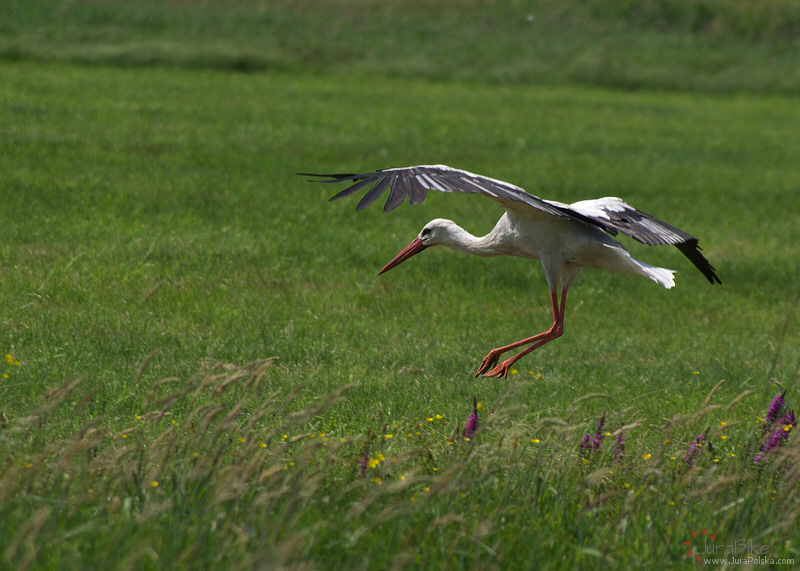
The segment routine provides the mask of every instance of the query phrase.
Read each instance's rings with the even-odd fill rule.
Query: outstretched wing
[[[520,203],[554,216],[569,218],[596,226],[614,236],[620,232],[648,245],[674,245],[701,271],[712,284],[721,282],[714,268],[701,253],[698,240],[689,234],[630,206],[619,198],[611,197],[581,201],[569,205],[558,202],[541,199],[510,183],[442,165],[423,165],[408,167],[387,169],[361,174],[327,174],[297,173],[301,175],[323,177],[328,179],[319,182],[334,183],[349,181],[355,182],[329,200],[343,199],[365,189],[369,189],[358,204],[357,211],[370,206],[389,190],[389,195],[383,210],[388,213],[401,205],[407,198],[412,206],[425,200],[429,190],[448,192],[480,193],[505,203],[509,201]]]
[[[419,204],[427,198],[428,191],[479,193],[497,199],[519,202],[555,216],[566,217],[574,217],[566,206],[543,200],[510,183],[442,165],[424,165],[400,168],[391,168],[363,174],[327,174],[297,173],[301,175],[325,177],[329,179],[319,182],[336,183],[351,181],[356,182],[334,196],[329,200],[336,200],[345,198],[365,189],[370,188],[358,204],[357,211],[370,206],[390,189],[390,194],[384,206],[384,212],[389,212],[400,206],[407,198],[412,205]]]
[[[642,243],[649,245],[674,245],[701,271],[712,284],[721,282],[714,268],[702,254],[698,243],[698,239],[683,231],[646,213],[632,207],[616,196],[581,201],[568,205],[571,210],[595,222],[612,235],[620,232]]]

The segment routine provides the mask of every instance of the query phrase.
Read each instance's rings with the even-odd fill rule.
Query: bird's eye
[[[421,236],[426,236],[430,234],[431,233],[431,229],[429,228],[424,228],[421,233]]]

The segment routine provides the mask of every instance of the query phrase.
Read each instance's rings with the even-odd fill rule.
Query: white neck
[[[499,224],[487,235],[480,237],[475,236],[456,224],[454,223],[448,229],[447,234],[442,241],[441,244],[460,252],[485,257],[504,255],[509,253],[508,249],[504,246],[504,233]]]

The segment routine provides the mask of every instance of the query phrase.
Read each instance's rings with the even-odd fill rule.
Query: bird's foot
[[[491,376],[489,375],[485,375],[485,373],[495,366],[498,362],[502,352],[496,349],[491,351],[484,359],[478,371],[476,372],[475,377],[484,376]]]
[[[501,363],[494,368],[487,372],[482,375],[485,377],[509,378],[508,377],[511,367],[516,360],[512,358],[505,361]]]

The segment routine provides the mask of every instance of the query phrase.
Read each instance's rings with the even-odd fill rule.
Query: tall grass
[[[584,394],[560,417],[542,417],[518,402],[514,384],[496,401],[480,408],[478,430],[466,438],[462,430],[469,403],[460,419],[433,415],[391,424],[374,417],[365,433],[329,433],[309,431],[308,425],[324,411],[345,404],[350,386],[304,407],[296,405],[297,390],[269,391],[266,378],[283,375],[269,359],[240,368],[215,362],[188,379],[166,378],[152,385],[141,413],[110,429],[101,417],[75,427],[70,414],[94,396],[77,377],[49,390],[46,403],[26,417],[3,421],[0,440],[5,459],[0,481],[4,562],[17,568],[292,568],[485,567],[558,569],[681,564],[693,531],[708,530],[722,547],[748,541],[729,557],[763,556],[776,561],[775,568],[789,568],[786,558],[796,560],[796,521],[800,511],[800,450],[794,435],[755,464],[754,457],[765,438],[766,419],[741,416],[737,408],[753,391],[718,404],[716,386],[700,408],[654,424],[633,407],[607,409],[599,435],[606,441],[587,450],[580,445],[582,433],[595,424],[580,415],[580,404],[608,396]],[[707,538],[697,537],[690,546],[711,564]],[[702,430],[703,444],[692,454],[694,436]]]

